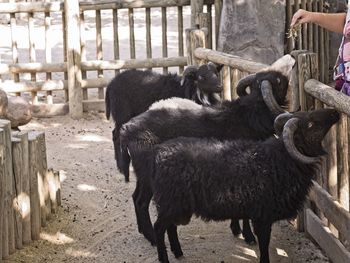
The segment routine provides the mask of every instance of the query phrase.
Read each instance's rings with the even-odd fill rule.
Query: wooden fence
[[[121,69],[140,68],[162,68],[165,73],[169,67],[179,67],[180,73],[187,64],[187,60],[185,56],[184,29],[193,27],[194,25],[184,23],[190,16],[195,17],[194,23],[200,23],[208,27],[208,47],[212,47],[213,23],[218,31],[219,15],[215,16],[215,21],[211,18],[220,13],[221,1],[213,0],[200,1],[176,0],[157,1],[153,0],[136,1],[85,1],[72,0],[62,2],[60,1],[24,3],[0,3],[0,14],[10,14],[10,22],[7,29],[11,39],[10,48],[2,53],[2,60],[7,63],[0,62],[0,71],[3,81],[0,85],[6,92],[29,95],[34,106],[34,115],[40,116],[45,115],[63,114],[68,112],[68,107],[74,118],[81,116],[82,111],[95,110],[104,110],[104,88],[115,74]],[[37,33],[41,33],[42,38],[40,43],[36,42],[34,37]],[[20,18],[19,14],[28,14],[26,19]],[[207,13],[192,10],[203,10],[203,6]],[[21,39],[21,32],[27,41]],[[39,50],[35,45],[41,45]]]
[[[350,97],[343,94],[317,80],[320,74],[317,59],[317,54],[303,50],[299,50],[291,52],[297,61],[297,65],[293,70],[288,97],[290,110],[309,110],[324,107],[332,107],[343,113],[340,122],[330,131],[325,140],[325,146],[329,154],[323,162],[321,172],[315,180],[314,185],[309,195],[309,201],[303,212],[299,213],[297,224],[299,230],[307,232],[322,248],[333,262],[341,263],[350,262],[350,227],[349,198],[350,191],[349,180],[349,152],[348,145],[350,132],[347,124],[350,113]],[[203,62],[210,61],[225,64],[223,77],[224,89],[223,95],[227,99],[236,98],[235,89],[237,81],[244,75],[254,73],[266,67],[267,65],[256,63],[234,56],[203,48],[197,48],[194,52],[195,57]]]
[[[326,30],[314,24],[303,24],[298,33],[298,38],[293,41],[292,37],[286,39],[286,44],[285,53],[288,54],[295,50],[308,50],[317,54],[320,69],[319,70],[320,75],[319,78],[321,82],[325,83],[329,83],[330,78],[329,77],[331,71],[329,70],[334,66],[330,64],[329,53],[329,32]],[[297,10],[301,8],[309,11],[320,12],[328,12],[328,8],[327,4],[325,0],[286,0],[286,32],[287,32],[293,15]]]
[[[21,249],[24,245],[28,245],[32,240],[39,240],[40,228],[46,226],[48,220],[52,214],[57,212],[58,207],[61,203],[61,191],[59,173],[47,168],[45,137],[44,132],[11,132],[11,125],[9,121],[0,119],[0,259],[7,259],[10,254],[14,253],[16,249]]]
[[[10,22],[5,31],[12,37],[8,41],[8,48],[1,51],[0,64],[1,87],[7,92],[30,97],[33,105],[33,114],[37,116],[45,116],[61,114],[71,113],[72,117],[80,117],[83,111],[96,110],[104,111],[104,89],[113,76],[122,69],[139,68],[162,68],[164,73],[175,66],[180,73],[189,62],[185,53],[189,49],[184,40],[185,30],[194,28],[196,24],[207,28],[207,47],[215,49],[220,23],[222,0],[168,0],[160,1],[150,0],[138,1],[112,0],[92,1],[67,0],[60,1],[22,2],[0,3],[0,14],[10,15]],[[307,49],[317,53],[321,71],[320,80],[328,84],[329,66],[329,56],[328,33],[314,25],[303,25],[298,39],[293,43],[292,39],[286,39],[286,54],[295,49]],[[326,11],[323,0],[287,0],[286,5],[286,28],[290,24],[291,16],[297,9],[302,8],[314,11]],[[239,72],[233,72],[237,79],[241,76]],[[40,42],[36,41],[37,34],[41,36]]]

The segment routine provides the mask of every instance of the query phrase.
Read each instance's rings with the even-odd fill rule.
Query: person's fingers
[[[290,26],[292,27],[296,25],[301,23],[305,23],[306,21],[305,22],[305,17],[307,13],[308,12],[302,9],[300,9],[293,15],[292,20]]]

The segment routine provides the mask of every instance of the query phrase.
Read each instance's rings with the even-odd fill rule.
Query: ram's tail
[[[105,101],[106,113],[106,117],[109,121],[110,115],[110,105],[109,90],[107,86],[106,93]]]

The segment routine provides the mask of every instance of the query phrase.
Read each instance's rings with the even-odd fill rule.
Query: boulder
[[[227,53],[235,55],[262,63],[270,64],[284,55],[285,24],[286,18],[285,10],[286,10],[286,0],[239,0],[235,1],[229,0],[224,0],[223,3],[217,50]]]
[[[11,121],[11,127],[14,128],[27,124],[32,118],[31,106],[24,98],[16,96],[10,96],[6,94],[6,92],[0,89],[0,118],[3,118],[8,120]]]
[[[7,111],[6,118],[11,121],[11,127],[14,128],[27,124],[32,118],[31,106],[24,98],[16,96],[8,96],[8,106]]]

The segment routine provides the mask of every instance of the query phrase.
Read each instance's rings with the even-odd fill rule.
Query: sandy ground
[[[86,115],[80,120],[72,120],[67,116],[33,120],[30,124],[24,126],[22,130],[45,130],[49,166],[61,171],[62,180],[62,206],[59,211],[49,222],[47,227],[42,229],[41,240],[35,242],[12,255],[5,262],[107,262],[157,262],[157,250],[147,242],[142,235],[138,233],[131,196],[135,185],[135,177],[131,174],[131,183],[124,183],[123,176],[116,171],[111,134],[113,124],[106,120],[102,113],[91,113]],[[216,222],[206,223],[194,218],[189,225],[179,227],[179,237],[185,256],[178,261],[181,262],[258,262],[258,246],[247,246],[242,239],[233,237],[229,229],[229,222]],[[316,246],[302,234],[298,233],[290,222],[283,221],[274,225],[270,248],[271,262],[329,262]],[[177,261],[169,251],[170,261]],[[154,207],[152,207],[154,217]]]

